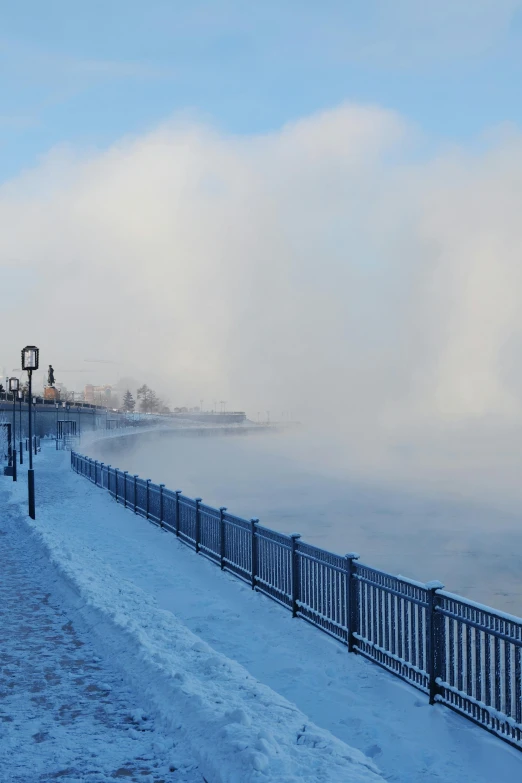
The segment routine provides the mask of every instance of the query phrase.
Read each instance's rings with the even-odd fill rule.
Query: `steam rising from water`
[[[375,474],[364,476],[356,466],[346,475],[334,470],[325,450],[317,452],[317,440],[301,429],[281,435],[265,433],[204,437],[189,433],[153,433],[99,440],[87,446],[87,453],[98,460],[165,484],[170,489],[181,489],[189,497],[203,496],[205,503],[215,507],[226,505],[229,511],[244,518],[259,517],[263,525],[285,533],[300,532],[306,542],[343,554],[349,551],[359,551],[363,563],[425,581],[435,578],[442,580],[448,589],[484,603],[520,615],[522,611],[522,585],[520,579],[522,560],[522,535],[518,513],[470,502],[459,496],[441,497],[440,484],[420,491],[417,481],[404,484]]]
[[[15,339],[10,329],[0,331],[1,365],[16,368],[24,343],[39,343],[44,366],[52,362],[67,385],[115,381],[118,373],[149,383],[176,405],[227,400],[229,407],[278,418],[282,410],[329,435],[324,454],[337,470],[358,466],[429,483],[436,476],[466,490],[517,497],[522,377],[519,359],[521,343],[522,135],[513,129],[496,130],[469,149],[433,149],[396,114],[374,107],[344,106],[309,117],[265,136],[232,138],[194,121],[176,120],[142,137],[125,139],[106,151],[77,154],[66,148],[53,150],[37,169],[26,172],[0,189],[0,267],[4,323],[23,320]],[[118,360],[120,365],[84,365],[84,357]],[[93,370],[91,375],[66,373],[83,367]]]

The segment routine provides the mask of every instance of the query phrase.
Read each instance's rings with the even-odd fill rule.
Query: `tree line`
[[[133,412],[138,404],[138,410],[147,413],[170,412],[161,400],[157,395],[147,384],[144,384],[138,388],[136,394],[137,399],[136,401],[128,388],[123,396],[122,409],[126,412]]]
[[[136,400],[128,388],[123,397],[121,409],[126,412],[130,413],[136,410],[146,413],[169,413],[170,411],[161,398],[147,384],[143,384],[136,392]],[[0,383],[0,400],[10,398],[11,394]],[[26,398],[28,391],[27,383],[20,386],[24,399]]]

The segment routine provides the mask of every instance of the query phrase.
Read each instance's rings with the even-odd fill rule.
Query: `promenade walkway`
[[[22,480],[12,495],[17,503],[0,523],[0,562],[12,555],[0,580],[11,583],[12,617],[17,609],[17,591],[37,615],[22,611],[6,652],[16,658],[26,684],[19,688],[20,708],[6,691],[5,678],[0,679],[0,716],[7,717],[11,751],[0,740],[0,781],[41,781],[54,779],[45,771],[71,770],[57,780],[103,783],[124,775],[129,779],[172,782],[202,783],[202,775],[189,766],[194,759],[221,773],[206,780],[240,781],[343,782],[375,779],[370,758],[390,783],[514,783],[522,778],[522,753],[440,705],[430,707],[424,695],[316,630],[182,545],[173,535],[150,524],[71,471],[65,454],[44,449],[37,466],[37,521],[30,526],[24,521],[25,485]],[[35,627],[41,612],[43,628],[34,637],[31,663],[26,639],[17,640],[24,627]],[[30,693],[31,682],[44,684],[48,668],[62,679],[41,692]],[[138,691],[158,709],[140,723]],[[125,674],[138,690],[125,688],[120,671],[106,664],[107,650],[110,658],[125,664]],[[27,777],[13,775],[15,755],[39,774]],[[67,575],[83,597],[81,607],[76,593],[69,601],[63,576]],[[81,623],[86,620],[103,648],[94,649]],[[315,753],[324,776],[307,774]],[[182,771],[167,774],[170,759],[185,761]],[[46,637],[58,636],[59,653],[49,652]],[[30,697],[46,695],[50,700],[46,708],[32,703]],[[60,568],[50,566],[42,542],[48,546]],[[168,739],[161,730],[171,715],[172,731]],[[296,720],[299,728],[297,743],[290,745]],[[191,758],[176,755],[190,743]],[[51,656],[47,669],[38,645]],[[81,672],[71,670],[71,662],[83,661]],[[71,708],[83,712],[71,720]],[[7,603],[0,591],[0,611]],[[186,745],[178,740],[183,727]],[[47,616],[47,605],[54,611],[53,619]],[[48,769],[38,758],[44,752]],[[12,666],[0,660],[0,670]],[[62,713],[70,722],[60,723]]]
[[[67,587],[34,539],[17,507],[8,505],[8,492],[0,486],[0,783],[32,783],[55,780],[70,783],[103,783],[120,779],[153,783],[202,783],[203,777],[177,745],[175,734],[167,733],[157,726],[153,715],[145,713],[115,664],[100,658],[75,612]]]

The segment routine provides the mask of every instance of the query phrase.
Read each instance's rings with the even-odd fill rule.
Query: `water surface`
[[[190,497],[202,497],[206,503],[218,507],[224,505],[231,512],[247,518],[258,517],[264,525],[286,533],[299,532],[306,541],[339,553],[357,551],[366,564],[423,581],[439,579],[449,590],[517,615],[522,615],[522,527],[519,513],[500,503],[451,495],[446,488],[426,487],[420,481],[369,476],[348,468],[333,469],[314,450],[314,440],[302,433],[202,436],[162,432],[99,441],[87,448],[90,456],[173,489],[180,489]]]

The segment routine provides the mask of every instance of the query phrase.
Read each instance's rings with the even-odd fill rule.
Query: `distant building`
[[[84,400],[89,403],[104,406],[112,407],[114,401],[113,386],[107,385],[95,386],[87,383],[84,390]]]

